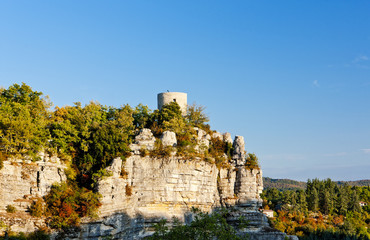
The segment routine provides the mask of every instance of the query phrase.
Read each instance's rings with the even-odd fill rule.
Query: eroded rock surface
[[[17,232],[17,231],[28,232],[34,231],[44,224],[44,221],[36,218],[31,218],[28,213],[25,213],[28,209],[32,202],[32,201],[45,195],[50,191],[52,184],[67,181],[64,172],[65,165],[61,164],[58,158],[54,157],[50,157],[44,154],[41,154],[41,160],[34,162],[30,160],[11,159],[3,162],[4,166],[0,171],[0,220],[8,226],[11,226],[11,230]],[[6,213],[6,206],[11,205],[16,208],[16,213],[12,214]]]
[[[135,140],[134,143],[130,144],[130,148],[135,154],[139,154],[141,149],[148,150],[152,150],[154,149],[155,141],[156,140],[152,133],[150,129],[144,128],[143,130],[142,128],[137,136],[135,136]]]
[[[154,149],[155,138],[149,129],[142,129],[136,137],[134,143],[130,145],[133,155],[123,161],[119,158],[114,159],[107,169],[112,175],[99,181],[98,190],[102,196],[99,218],[94,220],[85,218],[78,231],[54,234],[52,238],[62,237],[64,239],[139,239],[153,233],[153,224],[164,218],[171,219],[175,217],[184,222],[188,222],[192,206],[204,211],[209,212],[220,207],[231,207],[236,210],[230,216],[228,220],[231,224],[237,223],[240,216],[245,216],[251,225],[245,231],[252,235],[250,239],[265,239],[282,240],[286,235],[278,232],[274,232],[268,228],[267,218],[257,210],[262,205],[259,195],[263,190],[262,171],[258,169],[251,170],[244,167],[245,153],[243,137],[236,137],[234,143],[234,150],[233,157],[227,168],[217,168],[215,164],[209,163],[199,159],[189,159],[173,156],[165,158],[145,157],[140,153],[141,149],[150,150]],[[64,167],[57,158],[42,157],[42,161],[36,162],[15,160],[4,162],[4,167],[0,172],[0,219],[10,224],[9,217],[5,211],[6,205],[13,205],[26,215],[15,215],[11,220],[12,230],[28,232],[36,230],[38,226],[43,226],[43,220],[31,218],[26,211],[33,197],[42,197],[49,191],[52,184],[66,180],[63,171]],[[197,129],[197,139],[200,144],[209,142],[211,137],[205,131]],[[175,145],[175,140],[170,134],[161,140],[170,146]],[[226,133],[222,139],[227,142],[232,138]],[[212,137],[220,137],[218,133]]]
[[[168,131],[164,131],[161,137],[162,138],[160,138],[164,147],[171,146],[171,147],[175,147],[177,144],[176,134],[174,132]]]

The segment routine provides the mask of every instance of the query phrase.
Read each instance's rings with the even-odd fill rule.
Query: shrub
[[[38,199],[38,200],[32,202],[31,206],[29,208],[30,215],[34,217],[41,217],[44,213],[44,205],[42,201],[43,200]]]
[[[31,233],[27,236],[27,240],[49,240],[50,238],[46,229],[40,229],[36,231],[32,233]]]
[[[253,153],[249,153],[248,155],[247,153],[245,165],[246,168],[251,170],[254,169],[260,169],[257,156]]]
[[[140,156],[143,157],[145,157],[149,155],[149,151],[144,147],[143,147],[138,151],[140,152]]]
[[[132,194],[132,186],[129,186],[127,183],[125,187],[125,192],[127,196],[131,196]]]
[[[171,156],[172,149],[173,148],[169,146],[165,147],[164,147],[161,140],[159,139],[158,138],[155,142],[155,144],[154,149],[148,154],[152,157],[154,157],[167,158]]]
[[[7,154],[4,153],[0,151],[0,171],[3,167],[3,163],[7,158]]]
[[[120,176],[124,179],[127,179],[128,177],[128,173],[122,165]]]
[[[59,229],[63,229],[72,227],[78,225],[81,217],[89,216],[90,217],[95,217],[96,215],[97,208],[101,205],[99,201],[101,195],[85,188],[81,188],[74,184],[61,183],[52,186],[49,194],[44,197],[47,206],[46,213],[51,218],[49,223],[52,228]]]
[[[227,223],[226,218],[228,214],[227,210],[222,209],[221,211],[214,212],[210,214],[200,212],[200,210],[193,208],[194,220],[188,225],[183,225],[177,220],[174,221],[174,227],[169,230],[166,225],[167,221],[163,219],[157,224],[154,225],[155,232],[152,236],[145,238],[151,240],[161,240],[184,239],[211,239],[238,240],[247,239],[247,236],[238,236],[237,232],[232,226]],[[239,228],[244,228],[247,224],[244,219],[239,219],[238,224]]]
[[[6,208],[6,212],[9,213],[15,213],[16,212],[16,208],[12,205],[7,205]]]

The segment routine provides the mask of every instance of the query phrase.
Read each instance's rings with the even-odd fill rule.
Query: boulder
[[[154,149],[155,139],[150,129],[144,128],[142,129],[141,129],[139,133],[135,138],[135,139],[134,143],[129,146],[131,150],[132,150],[134,154],[140,154],[140,150],[143,149],[152,150]]]
[[[205,131],[199,128],[195,127],[194,129],[196,132],[197,141],[197,145],[195,146],[195,150],[198,151],[204,151],[208,149],[209,147],[209,141],[211,138],[211,136]]]
[[[223,138],[224,142],[231,143],[232,145],[233,141],[231,137],[231,134],[227,132],[223,134]]]
[[[245,146],[244,137],[242,136],[236,136],[234,140],[233,147],[234,148],[233,157],[235,159],[239,159],[244,160],[246,154],[245,150]]]
[[[164,147],[169,146],[177,146],[177,142],[176,135],[174,132],[169,131],[165,131],[160,138]]]
[[[217,138],[221,140],[223,140],[223,135],[222,134],[218,132],[214,132],[212,135],[213,138]]]

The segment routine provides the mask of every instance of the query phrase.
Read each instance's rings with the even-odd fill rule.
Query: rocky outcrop
[[[230,215],[229,222],[236,225],[240,216],[246,217],[251,222],[246,232],[254,234],[263,232],[263,229],[268,229],[267,217],[258,211],[261,204],[260,194],[263,188],[262,179],[262,173],[260,169],[246,169],[243,163],[245,160],[244,139],[236,136],[234,143],[234,157],[229,168],[217,168],[215,164],[209,163],[199,159],[189,160],[185,158],[172,156],[167,158],[144,157],[134,151],[132,156],[123,161],[119,158],[115,159],[108,170],[112,172],[112,176],[105,178],[99,182],[98,190],[103,196],[99,220],[81,225],[81,232],[75,233],[68,236],[71,240],[82,236],[86,239],[94,239],[98,237],[111,237],[119,239],[139,239],[152,233],[152,225],[163,218],[170,220],[174,217],[184,222],[188,222],[192,206],[208,212],[221,207],[231,207],[238,210]],[[198,141],[207,140],[211,137],[202,129],[197,129]],[[274,235],[280,236],[272,239],[284,239],[285,235],[278,232]],[[269,237],[272,234],[269,228]]]
[[[241,160],[240,164],[238,162],[237,165],[239,165],[243,163],[245,156],[246,152],[245,150],[245,146],[244,137],[242,136],[236,136],[234,141],[233,144],[234,151],[233,154],[233,159],[237,160]]]
[[[199,128],[195,127],[194,130],[196,131],[196,135],[197,145],[195,146],[195,150],[199,152],[202,152],[208,150],[210,142],[209,144],[210,139],[211,141],[211,136],[205,131]]]
[[[51,185],[56,182],[61,182],[67,180],[64,171],[65,166],[61,164],[58,158],[41,155],[42,160],[34,162],[28,160],[12,159],[4,162],[4,166],[0,171],[0,212],[5,212],[6,205],[12,205],[21,210],[27,208],[27,198],[44,196],[50,189]]]
[[[0,171],[0,219],[6,226],[11,226],[11,230],[17,232],[17,231],[28,232],[34,231],[45,224],[42,220],[36,218],[32,218],[26,213],[33,200],[41,197],[48,193],[53,183],[64,182],[66,179],[64,172],[65,165],[61,164],[57,157],[50,157],[44,154],[40,154],[41,160],[34,162],[30,160],[12,159],[3,162],[4,166]],[[16,207],[16,213],[10,214],[6,213],[6,207],[9,205]]]
[[[232,144],[233,144],[233,141],[230,133],[227,132],[223,134],[224,143],[225,142]]]
[[[148,129],[144,128],[139,131],[138,135],[135,136],[135,138],[134,143],[130,144],[130,148],[133,152],[135,154],[140,154],[140,150],[153,150],[154,148],[156,139],[155,138],[152,133],[150,129]]]
[[[169,131],[165,131],[165,133],[164,131],[160,138],[164,147],[171,146],[171,147],[175,147],[177,144],[176,134],[173,132]]]
[[[223,140],[223,135],[222,134],[218,132],[214,132],[212,135],[212,138],[216,138],[220,140]]]
[[[170,219],[174,217],[186,222],[192,207],[208,212],[220,207],[238,206],[249,219],[253,219],[252,231],[267,226],[267,218],[257,210],[261,203],[259,195],[262,189],[262,172],[258,170],[247,170],[243,168],[219,169],[213,164],[200,160],[189,160],[177,157],[170,157],[166,159],[143,157],[139,155],[133,155],[124,162],[119,158],[115,159],[109,169],[113,175],[100,181],[98,188],[103,197],[99,220],[81,225],[81,232],[70,235],[70,240],[84,235],[84,239],[93,239],[97,236],[106,237],[112,236],[118,239],[138,239],[152,233],[152,224],[157,222],[162,218]]]
[[[189,159],[172,155],[165,158],[160,158],[145,156],[140,150],[154,150],[155,138],[149,129],[142,129],[135,138],[134,143],[130,145],[133,154],[124,161],[119,158],[114,159],[107,169],[111,174],[99,181],[97,189],[102,196],[98,219],[84,219],[78,230],[67,233],[58,233],[52,238],[75,239],[139,239],[153,233],[153,224],[164,218],[171,220],[174,216],[181,221],[187,222],[191,220],[191,208],[196,207],[203,211],[209,212],[221,207],[232,208],[236,210],[230,216],[228,221],[236,226],[240,216],[246,217],[249,222],[249,226],[242,234],[247,233],[251,234],[251,239],[283,239],[286,235],[274,231],[268,227],[267,218],[257,210],[262,205],[259,195],[262,191],[262,171],[258,169],[248,169],[244,166],[245,158],[244,139],[240,137],[235,137],[233,157],[226,168],[217,168],[215,164],[198,159]],[[37,162],[14,160],[4,162],[4,167],[0,172],[0,220],[11,226],[13,231],[32,231],[45,224],[39,219],[35,219],[24,213],[29,205],[33,197],[41,197],[47,193],[54,182],[65,181],[64,168],[57,158],[42,156],[42,161]],[[11,219],[5,212],[6,205],[13,205],[23,210],[24,215],[14,215]],[[212,138],[204,131],[197,128],[197,139],[200,146],[207,143]],[[163,145],[174,146],[176,139],[170,131],[162,136]],[[224,141],[229,141],[228,135],[223,135]],[[218,133],[212,137],[221,137]]]

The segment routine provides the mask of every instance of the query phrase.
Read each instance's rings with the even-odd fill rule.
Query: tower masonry
[[[183,115],[187,114],[186,113],[187,107],[187,95],[186,93],[178,92],[166,92],[162,93],[159,93],[157,96],[158,105],[158,109],[160,109],[165,105],[170,103],[171,102],[177,102],[180,107]]]

